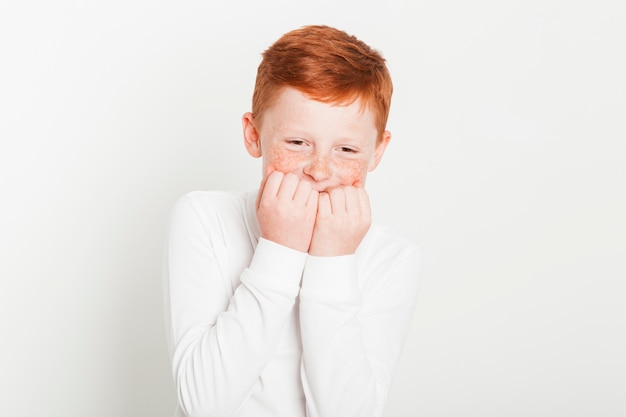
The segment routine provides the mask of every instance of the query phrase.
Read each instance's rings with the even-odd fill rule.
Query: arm
[[[416,300],[420,257],[415,247],[391,241],[369,245],[355,254],[370,226],[370,205],[365,191],[361,186],[338,188],[320,196],[318,214],[311,244],[310,255],[306,263],[300,295],[300,316],[303,346],[302,379],[307,402],[307,412],[310,417],[334,415],[350,416],[380,416],[384,407],[395,367],[402,349]],[[375,240],[385,237],[376,235],[367,237]]]
[[[183,198],[176,205],[173,212],[168,247],[165,289],[169,323],[168,338],[172,360],[172,367],[180,406],[188,416],[231,415],[239,408],[249,395],[261,371],[278,344],[280,335],[298,293],[300,279],[306,254],[260,239],[249,267],[241,274],[241,283],[235,290],[231,298],[229,294],[230,277],[224,267],[228,253],[224,246],[220,223],[214,209],[210,206],[201,217],[187,199]]]
[[[364,288],[359,288],[358,273],[365,273],[357,268],[357,255],[324,258],[309,257],[305,269],[300,297],[300,315],[303,345],[302,377],[307,401],[307,412],[309,417],[326,416],[381,416],[394,373],[408,331],[416,300],[420,258],[415,248],[408,248],[395,256],[391,265],[372,271]]]

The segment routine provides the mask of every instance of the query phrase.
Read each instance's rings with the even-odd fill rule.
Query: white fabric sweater
[[[167,248],[164,287],[167,334],[178,401],[176,416],[325,417],[380,416],[412,317],[417,296],[420,256],[416,246],[376,225],[372,226],[354,255],[334,257],[313,257],[261,238],[255,212],[256,193],[198,192],[184,195],[173,208]]]

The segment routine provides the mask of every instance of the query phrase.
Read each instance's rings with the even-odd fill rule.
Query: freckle
[[[345,170],[342,176],[342,183],[348,185],[346,184],[351,184],[360,179],[366,174],[368,165],[368,160],[354,160],[356,161],[351,161],[345,166]]]
[[[265,157],[277,170],[286,173],[295,171],[298,168],[300,160],[297,156],[293,155],[286,154],[280,149],[276,147],[271,147],[266,154]]]

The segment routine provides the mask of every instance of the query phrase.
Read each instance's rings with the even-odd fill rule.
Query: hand
[[[316,256],[341,256],[355,253],[371,224],[371,210],[368,195],[358,180],[353,186],[344,186],[335,188],[327,192],[320,193],[318,201],[317,217],[309,250],[310,254]]]
[[[313,189],[310,183],[299,179],[297,175],[291,173],[283,174],[272,167],[268,167],[266,175],[261,183],[257,199],[257,217],[263,238],[298,251],[307,252],[310,246],[318,205],[318,199],[319,193]]]

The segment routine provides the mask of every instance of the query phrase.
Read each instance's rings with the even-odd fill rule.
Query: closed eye
[[[299,139],[288,139],[287,141],[286,139],[286,143],[291,145],[300,146],[305,144],[305,142],[303,140]]]
[[[352,148],[346,147],[341,147],[338,149],[342,152],[351,153],[357,153],[357,150]]]

